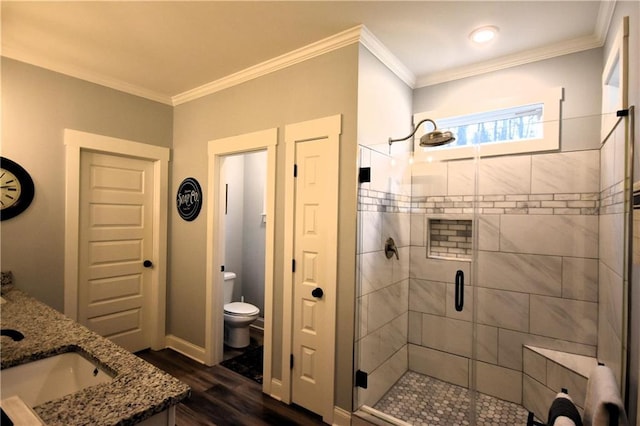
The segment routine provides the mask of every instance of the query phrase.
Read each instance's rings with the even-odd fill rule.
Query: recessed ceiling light
[[[484,44],[489,42],[495,37],[498,32],[498,28],[494,26],[487,26],[478,28],[470,33],[469,38],[474,42],[480,44]]]

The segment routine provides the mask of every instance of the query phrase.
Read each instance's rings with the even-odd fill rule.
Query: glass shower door
[[[357,386],[354,393],[354,407],[373,407],[407,369],[407,357],[410,239],[411,218],[410,214],[411,196],[410,168],[406,157],[391,156],[382,148],[360,146],[360,174],[358,212],[358,233],[356,319],[355,361]]]
[[[447,425],[460,424],[525,425],[529,412],[545,422],[551,401],[565,387],[578,407],[584,409],[587,377],[598,360],[610,367],[622,390],[626,377],[627,313],[632,144],[622,118],[601,142],[598,115],[565,119],[559,126],[561,150],[482,156],[482,146],[475,146],[476,158],[437,161],[437,149],[389,154],[387,150],[361,146],[358,225],[358,271],[355,408],[393,422],[394,417],[413,424]]]
[[[470,390],[473,364],[473,316],[472,263],[473,257],[475,160],[440,162],[424,155],[413,156],[408,150],[390,155],[382,149],[360,146],[361,179],[359,189],[358,234],[359,232],[356,343],[356,383],[354,406],[371,415],[382,417],[388,421],[397,418],[410,423],[444,424],[448,425],[472,421],[473,394]]]
[[[557,393],[566,388],[578,409],[585,407],[586,383],[592,368],[600,361],[611,368],[620,385],[624,379],[625,310],[624,306],[625,246],[624,218],[625,200],[625,141],[623,128],[618,129],[605,141],[600,141],[599,116],[566,118],[559,127],[562,149],[557,151],[520,153],[506,156],[481,157],[478,163],[476,221],[478,225],[477,248],[475,255],[474,360],[472,387],[477,391],[476,416],[478,424],[486,423],[486,401],[491,397],[494,405],[492,424],[523,424],[529,411],[540,420],[546,421],[549,408]]]

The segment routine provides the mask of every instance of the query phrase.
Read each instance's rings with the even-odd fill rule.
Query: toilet
[[[250,342],[250,337],[249,326],[258,318],[260,311],[257,307],[251,304],[242,302],[232,302],[233,289],[235,282],[236,274],[232,272],[224,272],[224,344],[233,348],[243,348],[248,346]]]

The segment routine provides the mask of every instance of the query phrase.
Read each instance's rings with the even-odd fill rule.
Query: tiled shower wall
[[[613,369],[620,386],[622,382],[622,355],[626,349],[623,345],[623,334],[627,332],[623,325],[624,299],[624,263],[625,229],[624,225],[625,217],[624,192],[625,158],[625,127],[622,121],[601,148],[600,170],[600,195],[601,201],[599,235],[599,305],[598,328],[598,359]]]
[[[607,342],[597,355],[618,371],[622,331],[621,266],[616,263],[621,257],[619,238],[609,237],[621,234],[619,173],[609,168],[621,154],[613,143],[598,150],[488,158],[476,163],[470,160],[414,165],[412,184],[406,167],[390,165],[388,157],[366,149],[360,165],[372,167],[372,182],[360,186],[359,308],[358,367],[369,374],[369,388],[358,392],[358,403],[374,404],[407,368],[467,387],[471,380],[473,298],[477,297],[476,385],[479,391],[521,404],[523,387],[536,387],[522,380],[522,345],[526,344],[596,357],[598,341]],[[478,208],[478,226],[477,276],[473,276],[470,261],[427,258],[427,219],[432,218],[471,220],[474,200]],[[466,286],[464,311],[454,310],[454,282],[457,270],[463,270],[467,282],[476,284],[475,292]],[[400,249],[400,259],[385,259],[383,246],[387,236],[392,236]],[[474,196],[476,166],[478,194]]]
[[[409,304],[409,369],[464,386],[469,386],[472,349],[472,298],[477,297],[477,341],[476,384],[478,391],[521,404],[522,386],[522,345],[527,344],[592,356],[596,354],[598,309],[598,235],[599,151],[586,151],[491,158],[480,160],[478,168],[478,225],[477,277],[472,276],[470,262],[429,259],[426,255],[426,221],[428,217],[471,218],[476,164],[472,160],[425,165],[425,170],[418,169],[413,184],[413,194]],[[454,308],[454,278],[459,268],[476,287],[475,294],[467,287],[464,310],[458,313]]]
[[[360,167],[372,167],[371,182],[361,184],[359,190],[358,294],[357,299],[356,353],[358,369],[368,373],[368,389],[358,388],[356,404],[373,406],[402,375],[409,368],[407,364],[410,237],[410,169],[404,164],[393,164],[387,155],[365,148],[361,148]],[[398,257],[387,258],[384,251],[384,243],[389,236],[393,238],[398,249]]]

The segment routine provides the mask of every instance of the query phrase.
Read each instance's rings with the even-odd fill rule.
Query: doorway
[[[206,290],[205,363],[212,366],[224,360],[224,310],[224,271],[230,271],[242,275],[247,279],[261,266],[254,266],[251,272],[243,273],[242,259],[246,254],[227,254],[226,246],[231,244],[225,239],[226,219],[225,210],[230,213],[228,204],[230,191],[234,191],[233,198],[239,194],[239,189],[228,187],[223,179],[226,166],[239,159],[244,163],[259,159],[258,151],[264,156],[265,168],[265,179],[261,198],[260,213],[256,224],[256,230],[261,230],[264,236],[260,244],[253,243],[252,249],[260,251],[262,264],[260,278],[264,284],[263,289],[261,316],[263,320],[263,393],[271,394],[271,349],[272,345],[273,261],[275,206],[275,149],[277,142],[277,128],[215,140],[209,142],[209,177],[207,232],[207,257]],[[259,302],[260,297],[250,290],[244,295],[246,302],[254,304]],[[239,300],[243,293],[238,287],[234,293],[234,300]],[[230,238],[239,238],[231,234]],[[238,227],[244,226],[239,222]]]
[[[250,338],[247,346],[237,347],[228,344],[230,329],[225,325],[224,366],[229,368],[261,383],[263,366],[264,300],[266,223],[265,203],[266,199],[266,177],[267,155],[266,149],[222,156],[220,174],[220,189],[224,194],[224,202],[219,208],[224,219],[224,239],[225,245],[224,266],[227,279],[224,282],[225,304],[234,302],[246,303],[245,308],[259,310],[257,317],[248,327]]]
[[[145,341],[144,346],[157,350],[164,348],[166,304],[167,210],[161,207],[168,204],[168,165],[171,149],[142,143],[73,130],[65,129],[64,139],[66,151],[65,252],[64,294],[65,298],[64,314],[77,321],[82,321],[80,309],[84,296],[80,289],[82,252],[81,243],[81,229],[82,219],[81,211],[82,199],[81,182],[86,181],[81,175],[81,160],[85,154],[94,153],[109,161],[142,163],[152,177],[151,184],[145,191],[149,194],[151,211],[148,218],[151,222],[150,241],[144,252],[145,259],[151,262],[152,267],[146,269],[141,262],[130,262],[140,267],[146,293],[146,311],[133,309],[131,315],[124,319],[130,320],[137,318],[144,328]],[[132,350],[140,349],[127,344],[135,340],[127,337],[117,342]],[[129,296],[133,292],[126,290],[127,297],[115,297],[121,302],[125,299],[135,300]],[[135,288],[134,278],[120,284]]]

